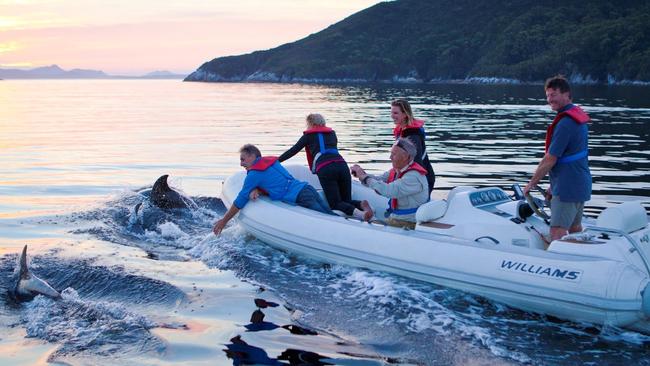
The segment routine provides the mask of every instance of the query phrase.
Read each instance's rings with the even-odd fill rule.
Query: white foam
[[[389,280],[371,275],[366,272],[360,271],[354,271],[347,277],[347,282],[354,284],[357,288],[353,296],[357,297],[365,294],[375,301],[382,304],[393,303],[396,298],[398,298],[397,290],[394,288],[394,284]]]
[[[207,264],[221,268],[227,267],[233,259],[223,254],[229,249],[242,246],[246,232],[241,226],[235,224],[231,224],[224,229],[218,237],[210,232],[198,238],[194,238],[189,250],[188,254],[195,258],[200,260]]]
[[[93,344],[100,338],[113,337],[115,331],[128,332],[132,329],[151,329],[157,325],[144,316],[130,312],[122,305],[106,302],[94,302],[81,299],[74,289],[69,288],[63,291],[61,300],[56,301],[40,295],[35,297],[33,301],[27,304],[21,317],[25,323],[26,332],[28,337],[35,337],[53,342],[62,340],[82,349]]]
[[[69,287],[61,291],[61,297],[65,300],[76,301],[80,300],[79,294],[78,294],[76,290],[70,287]]]
[[[189,236],[184,232],[180,228],[177,224],[168,221],[161,224],[157,226],[157,231],[159,231],[162,237],[169,239],[175,239],[186,238]]]
[[[642,345],[650,342],[650,336],[635,332],[625,330],[620,328],[608,326],[604,326],[600,335],[603,339],[614,342],[621,341],[638,345]]]

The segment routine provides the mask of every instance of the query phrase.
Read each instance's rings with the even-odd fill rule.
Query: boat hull
[[[239,223],[255,237],[274,247],[326,261],[387,272],[475,294],[522,310],[552,315],[564,319],[630,328],[650,334],[650,327],[642,310],[642,292],[648,284],[648,276],[633,265],[604,258],[553,253],[538,249],[496,246],[455,237],[403,229],[322,214],[303,208],[263,198],[249,204],[239,213]],[[231,176],[224,184],[222,199],[229,207],[241,187],[245,174]],[[303,170],[292,168],[293,175],[300,175]]]

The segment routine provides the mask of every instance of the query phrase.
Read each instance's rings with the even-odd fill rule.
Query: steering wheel
[[[545,200],[537,198],[532,196],[532,191],[525,194],[525,196],[527,202],[533,211],[540,217],[545,220],[550,220],[550,215],[544,210],[545,204],[544,205]],[[533,188],[540,194],[545,198],[546,191],[539,186],[540,185],[535,185]]]

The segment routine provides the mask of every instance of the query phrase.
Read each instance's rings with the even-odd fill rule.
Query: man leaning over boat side
[[[260,150],[252,144],[246,144],[240,148],[240,165],[246,169],[247,173],[243,186],[233,203],[222,219],[218,220],[213,227],[214,235],[219,235],[230,220],[248,203],[252,191],[257,188],[264,191],[272,200],[278,200],[328,214],[335,215],[326,202],[321,199],[314,187],[305,182],[297,180],[279,163],[277,157],[268,156],[262,157]]]
[[[589,116],[579,107],[573,104],[569,82],[562,76],[555,76],[547,80],[545,84],[545,91],[548,104],[557,114],[547,129],[545,143],[545,155],[537,167],[533,176],[524,189],[525,195],[542,179],[548,174],[550,175],[550,186],[547,192],[547,200],[550,195],[551,208],[550,232],[551,240],[557,240],[567,234],[582,231],[581,223],[583,214],[584,203],[591,198],[592,179],[588,165],[588,128]]]
[[[379,194],[389,199],[387,212],[388,216],[387,223],[392,226],[415,228],[415,214],[418,207],[429,200],[428,182],[426,176],[428,171],[413,160],[418,152],[415,146],[408,138],[398,138],[392,147],[390,157],[393,168],[380,176],[369,175],[357,163],[351,167],[352,174],[356,177],[365,185],[373,189]]]

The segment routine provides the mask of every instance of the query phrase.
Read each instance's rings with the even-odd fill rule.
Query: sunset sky
[[[30,68],[55,64],[67,70],[77,68],[101,70],[114,75],[140,75],[159,69],[186,74],[215,57],[239,54],[270,48],[305,37],[343,19],[380,1],[372,0],[156,0],[0,0],[0,68]]]

